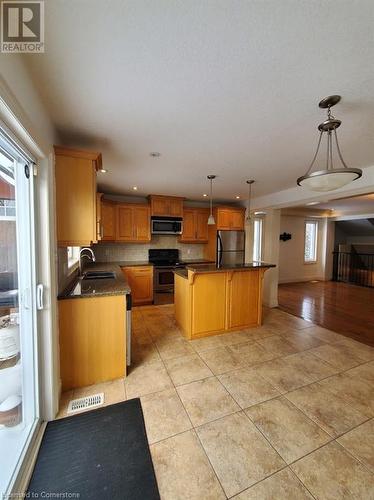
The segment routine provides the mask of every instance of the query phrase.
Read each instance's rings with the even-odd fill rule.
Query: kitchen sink
[[[102,271],[88,271],[83,274],[82,280],[88,280],[107,279],[113,279],[115,278],[115,274],[114,272]]]

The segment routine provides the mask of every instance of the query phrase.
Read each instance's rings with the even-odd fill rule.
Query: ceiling
[[[198,201],[208,189],[206,174],[217,174],[214,189],[216,199],[235,201],[235,195],[246,196],[246,178],[255,178],[254,195],[259,196],[295,186],[295,179],[304,173],[313,155],[317,140],[317,125],[326,115],[317,106],[319,99],[329,94],[338,93],[344,97],[333,113],[344,121],[338,133],[345,161],[352,167],[374,166],[374,63],[374,10],[372,1],[280,0],[127,0],[47,0],[46,5],[46,52],[42,55],[24,55],[25,62],[56,127],[61,144],[101,150],[108,174],[100,174],[99,185],[103,191],[120,194],[133,193],[132,186],[138,186],[138,195],[153,193],[181,195]],[[153,150],[162,153],[158,159],[148,156]]]
[[[358,220],[340,221],[336,222],[337,227],[347,235],[358,236],[374,236],[374,219],[356,219]]]
[[[333,210],[335,215],[363,214],[374,214],[374,193],[360,196],[339,199],[323,202],[313,205],[312,209],[313,208],[324,210]]]

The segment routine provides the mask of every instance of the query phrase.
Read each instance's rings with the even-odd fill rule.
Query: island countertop
[[[195,264],[197,265],[190,264],[186,265],[186,269],[191,271],[195,273],[218,272],[225,272],[233,270],[234,271],[257,269],[266,268],[276,267],[275,264],[268,263],[262,262],[248,262],[250,263],[236,264],[227,264],[218,266],[214,263],[206,264]]]
[[[270,268],[277,267],[273,264],[262,262],[250,262],[248,263],[217,266],[213,264],[191,264],[181,269],[175,269],[175,288],[174,295],[176,321],[181,328],[186,338],[190,340],[196,338],[222,333],[226,331],[235,331],[260,326],[262,321],[262,298],[263,278],[266,271]]]

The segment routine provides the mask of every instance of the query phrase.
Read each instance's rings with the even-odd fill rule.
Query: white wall
[[[58,339],[58,334],[56,312],[56,293],[57,289],[56,270],[56,255],[54,219],[55,215],[54,204],[53,145],[55,141],[55,133],[54,128],[41,100],[32,83],[21,55],[13,54],[0,54],[0,118],[5,124],[38,160],[39,172],[35,181],[37,185],[36,208],[39,229],[37,245],[39,256],[38,282],[43,283],[45,287],[45,309],[38,314],[38,335],[40,342],[39,364],[41,376],[41,399],[42,403],[41,416],[47,420],[54,418],[58,405],[60,378],[59,374]]]
[[[292,215],[281,215],[280,220],[280,235],[284,232],[292,234],[291,240],[279,242],[279,283],[300,282],[312,280],[325,280],[326,247],[326,238],[327,222],[325,218],[316,219],[318,222],[317,263],[304,263],[304,248],[305,226],[305,220],[310,218],[304,216]]]

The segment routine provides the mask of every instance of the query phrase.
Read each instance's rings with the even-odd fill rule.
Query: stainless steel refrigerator
[[[243,264],[245,256],[245,231],[217,231],[217,243],[216,264],[217,266]]]

